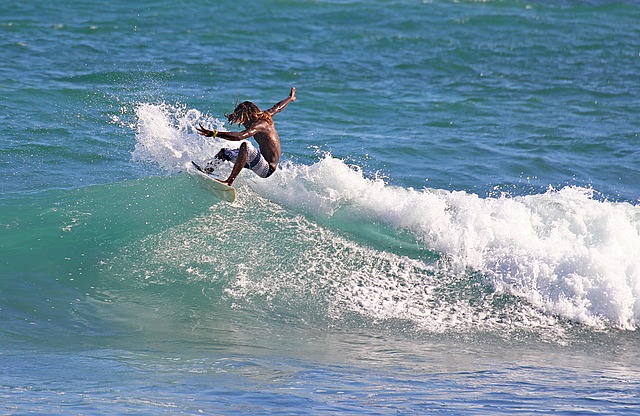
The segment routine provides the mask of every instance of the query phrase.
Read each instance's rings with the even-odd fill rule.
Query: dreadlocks
[[[253,103],[249,101],[245,101],[235,107],[234,111],[230,114],[224,113],[228,120],[232,124],[243,124],[247,122],[255,122],[262,119],[266,121],[270,124],[273,124],[273,120],[269,114],[262,111]]]

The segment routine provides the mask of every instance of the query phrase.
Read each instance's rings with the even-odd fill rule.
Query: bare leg
[[[226,181],[220,181],[222,182],[230,186],[231,186],[233,182],[236,178],[245,165],[248,157],[247,146],[246,142],[243,142],[240,147],[238,157],[235,162],[234,166],[230,175]]]

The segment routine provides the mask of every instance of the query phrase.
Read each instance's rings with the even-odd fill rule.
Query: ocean
[[[261,2],[33,0],[0,4],[0,414],[361,415],[638,414],[640,405],[640,6],[636,1],[579,0],[269,1]],[[196,125],[239,131],[224,118],[238,101],[251,100],[264,109],[285,98],[295,85],[298,99],[275,117],[283,152],[279,169],[267,180],[243,170],[236,182],[237,200],[231,204],[220,201],[190,173],[190,162],[206,163],[223,147],[239,144],[196,134]]]

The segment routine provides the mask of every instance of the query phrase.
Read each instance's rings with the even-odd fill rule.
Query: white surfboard
[[[218,180],[214,177],[210,175],[203,171],[201,167],[194,162],[192,162],[196,178],[198,178],[202,185],[213,193],[217,197],[227,202],[232,203],[235,201],[236,195],[236,191],[234,187],[226,185]]]

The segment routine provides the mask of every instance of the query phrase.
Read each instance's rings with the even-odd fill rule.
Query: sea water
[[[127,2],[35,1],[0,4],[0,414],[637,414],[640,408],[640,151],[640,6],[634,1],[411,1]],[[264,109],[285,98],[295,85],[298,99],[275,117],[284,152],[278,171],[266,180],[244,170],[235,183],[239,195],[233,205],[220,202],[187,173],[191,160],[206,164],[220,148],[239,144],[198,136],[195,126],[235,130],[224,118],[237,101],[251,100]]]

